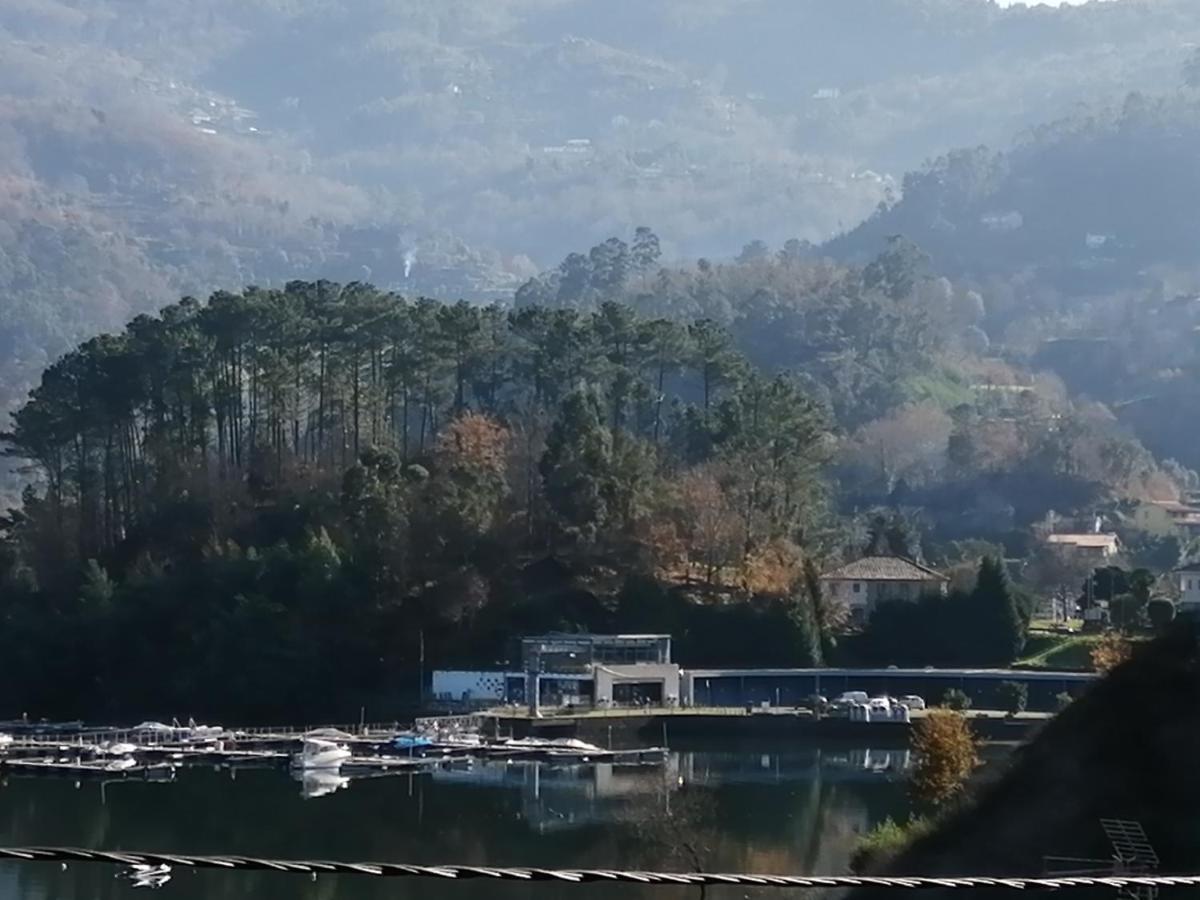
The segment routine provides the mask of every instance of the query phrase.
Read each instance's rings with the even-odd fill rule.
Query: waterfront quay
[[[739,668],[683,667],[671,659],[671,636],[659,634],[633,635],[549,634],[522,639],[519,670],[437,670],[432,674],[432,701],[467,708],[526,707],[533,718],[565,710],[690,709],[758,710],[813,708],[846,692],[860,692],[872,697],[921,697],[920,706],[940,704],[948,691],[959,692],[977,709],[1003,709],[1001,685],[1011,681],[1026,687],[1028,710],[1053,713],[1065,698],[1079,696],[1098,676],[1091,672],[993,668]]]
[[[601,746],[617,746],[636,741],[653,741],[674,747],[677,739],[717,739],[752,740],[782,738],[808,740],[867,740],[880,745],[905,745],[913,723],[926,716],[926,711],[913,711],[910,720],[853,721],[844,716],[820,715],[808,708],[705,708],[621,708],[601,710],[560,710],[535,716],[519,706],[487,710],[488,732],[515,737],[576,738]],[[1006,743],[1023,741],[1054,714],[1035,710],[1012,716],[998,710],[979,709],[965,712],[977,737],[990,742]]]

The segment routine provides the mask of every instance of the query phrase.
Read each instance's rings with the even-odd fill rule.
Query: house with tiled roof
[[[1133,511],[1132,521],[1140,529],[1161,536],[1176,534],[1182,537],[1192,537],[1200,535],[1200,508],[1195,503],[1172,500],[1150,500],[1138,504]]]
[[[1121,547],[1119,539],[1115,533],[1091,532],[1087,533],[1054,533],[1045,537],[1048,543],[1097,564],[1103,564],[1120,553]]]
[[[849,610],[852,621],[859,624],[865,623],[879,603],[894,600],[913,600],[930,593],[946,593],[950,578],[933,569],[907,558],[898,556],[867,556],[823,574],[820,579],[823,593],[835,602],[844,603]]]
[[[1174,570],[1178,585],[1179,593],[1179,598],[1177,602],[1177,610],[1179,614],[1184,614],[1195,617],[1200,613],[1200,563],[1189,563]]]

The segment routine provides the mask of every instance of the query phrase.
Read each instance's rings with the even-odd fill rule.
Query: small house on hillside
[[[1179,614],[1185,614],[1195,617],[1200,611],[1200,563],[1190,563],[1174,570],[1177,580],[1179,591],[1179,598],[1177,604],[1177,610]]]
[[[949,577],[907,558],[896,556],[867,556],[821,575],[822,591],[831,599],[847,604],[852,621],[861,624],[866,622],[879,603],[892,600],[915,600],[925,594],[947,592]]]
[[[1104,564],[1120,553],[1120,543],[1116,533],[1072,533],[1050,534],[1046,538],[1048,544],[1060,547],[1087,561],[1097,564]]]
[[[1133,514],[1133,522],[1140,529],[1162,536],[1174,534],[1184,538],[1200,535],[1200,507],[1189,502],[1153,500],[1139,504]]]

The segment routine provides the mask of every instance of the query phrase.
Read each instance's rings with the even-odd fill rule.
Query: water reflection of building
[[[676,787],[679,783],[679,756],[671,755],[663,765],[635,765],[604,762],[563,766],[536,761],[478,764],[469,768],[436,769],[432,776],[435,783],[464,783],[482,786],[509,788],[521,792],[522,817],[538,832],[606,823],[621,820],[623,808],[632,800]]]
[[[811,747],[804,750],[754,755],[736,752],[724,753],[681,753],[680,773],[687,782],[699,784],[733,784],[808,781],[841,782],[903,776],[911,766],[911,753],[908,749],[836,748]]]
[[[640,814],[646,802],[669,802],[669,795],[686,785],[708,788],[740,784],[796,784],[829,785],[900,780],[911,765],[911,753],[906,749],[844,748],[811,748],[754,754],[742,752],[672,752],[663,766],[646,766],[599,763],[564,766],[537,761],[481,763],[471,767],[434,770],[434,783],[459,783],[520,791],[522,816],[538,832],[620,822]]]

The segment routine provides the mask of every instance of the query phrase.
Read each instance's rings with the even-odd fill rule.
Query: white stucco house
[[[879,603],[892,600],[915,600],[924,595],[932,593],[946,593],[949,581],[948,577],[913,560],[897,556],[867,556],[823,574],[820,579],[823,592],[834,601],[844,603],[849,610],[852,621],[859,624],[865,623]]]
[[[1174,570],[1179,590],[1179,598],[1177,602],[1177,613],[1195,616],[1200,615],[1200,563],[1191,563]]]
[[[1118,555],[1122,549],[1116,533],[1090,532],[1088,533],[1059,533],[1051,534],[1046,537],[1047,543],[1074,554],[1078,557],[1098,565],[1103,565]]]

